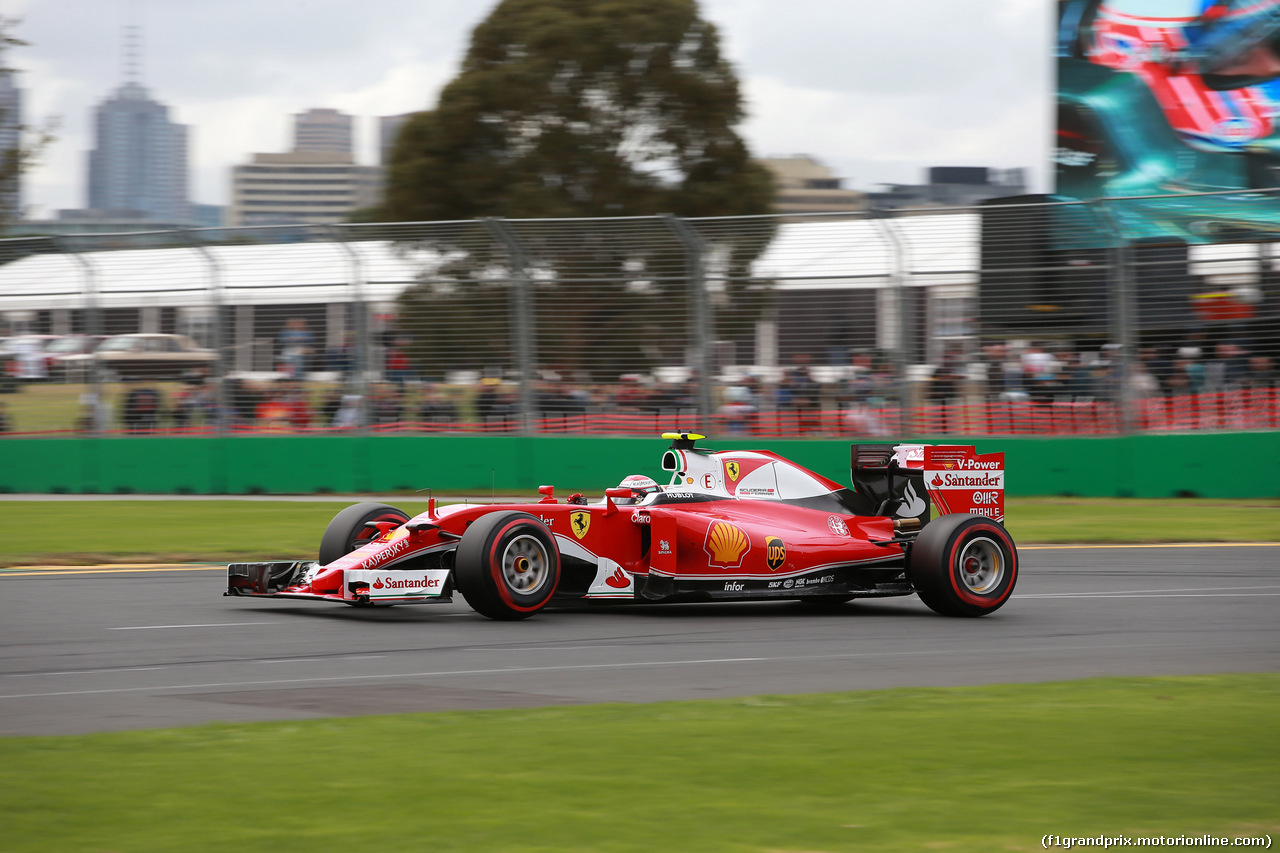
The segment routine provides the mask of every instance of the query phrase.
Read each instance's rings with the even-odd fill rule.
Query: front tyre
[[[514,620],[526,618],[541,609],[555,592],[560,576],[560,558],[554,537],[546,526],[534,516],[519,512],[493,512],[472,523],[463,535],[456,550],[454,575],[456,587],[472,608],[483,615],[496,620]]]
[[[375,502],[364,502],[347,507],[341,511],[331,520],[322,538],[318,556],[319,565],[326,565],[351,552],[373,541],[382,535],[377,522],[392,522],[398,526],[408,521],[409,517],[405,512],[389,505]]]
[[[911,547],[908,563],[910,578],[921,600],[934,611],[944,615],[975,617],[993,612],[1007,601],[1015,585],[1018,567],[1017,547],[1002,525],[984,515],[950,514],[939,517],[925,526]]]

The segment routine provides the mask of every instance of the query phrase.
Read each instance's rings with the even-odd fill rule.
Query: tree
[[[0,149],[0,229],[7,225],[10,218],[20,215],[22,211],[15,209],[21,175],[30,169],[46,146],[54,140],[53,132],[56,122],[52,119],[46,121],[43,126],[35,128],[22,124],[20,116],[5,115],[5,107],[0,106],[0,142],[4,147]],[[26,46],[26,42],[12,35],[21,19],[0,16],[0,56],[12,48]],[[0,75],[11,76],[16,70],[0,62]]]
[[[754,162],[734,127],[745,115],[732,67],[721,56],[716,28],[699,17],[695,0],[503,0],[476,29],[460,73],[443,91],[435,110],[418,114],[401,129],[390,163],[384,211],[386,218],[399,221],[466,219],[485,216],[522,217],[616,216],[667,213],[689,216],[767,213],[774,192],[768,171]]]
[[[690,281],[682,236],[657,214],[697,217],[764,214],[773,198],[772,176],[753,160],[734,128],[744,115],[734,71],[720,54],[717,30],[699,17],[695,0],[503,0],[477,29],[459,75],[444,89],[436,109],[410,118],[397,137],[388,178],[383,216],[394,221],[437,221],[401,245],[423,257],[451,259],[445,266],[425,265],[421,283],[401,297],[399,327],[415,340],[409,352],[424,373],[459,367],[531,367],[518,362],[507,333],[521,329],[513,286],[526,280],[539,365],[602,381],[685,360],[692,337]],[[719,287],[715,319],[718,335],[740,336],[754,318],[732,299],[748,279],[748,267],[772,234],[772,222],[744,234],[723,228],[707,254],[717,257]],[[523,220],[489,228],[491,240],[484,244],[455,221],[483,217]],[[584,217],[655,216],[604,225]],[[576,218],[545,227],[528,219]]]

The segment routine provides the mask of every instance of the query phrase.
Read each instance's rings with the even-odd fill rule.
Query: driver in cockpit
[[[618,488],[631,489],[632,498],[615,498],[613,503],[621,505],[639,504],[649,495],[662,491],[662,487],[651,478],[643,475],[629,475],[619,483]]]

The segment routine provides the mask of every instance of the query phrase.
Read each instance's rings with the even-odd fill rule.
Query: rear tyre
[[[376,539],[382,534],[372,522],[395,522],[397,526],[408,521],[409,517],[405,512],[389,505],[375,502],[365,502],[346,507],[331,520],[322,538],[318,558],[320,565],[326,565]]]
[[[961,514],[943,515],[927,524],[912,545],[908,561],[910,578],[921,600],[934,611],[944,615],[974,617],[992,613],[1008,600],[1017,580],[1018,560],[1015,544],[1002,525],[984,516]]]
[[[496,620],[514,620],[526,618],[541,609],[555,592],[560,576],[560,558],[554,537],[546,526],[534,516],[519,512],[493,512],[472,523],[463,535],[456,550],[454,575],[456,587],[472,608],[483,615]]]

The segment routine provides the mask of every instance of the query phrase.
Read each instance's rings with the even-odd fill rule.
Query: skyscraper
[[[289,224],[331,224],[345,221],[354,210],[376,204],[381,192],[381,168],[356,165],[353,153],[353,117],[332,109],[311,109],[294,115],[294,147],[290,153],[255,153],[250,163],[233,167],[231,201],[227,219],[230,226],[247,226]]]
[[[379,163],[384,166],[389,166],[399,132],[403,127],[416,113],[408,113],[397,115],[379,117]]]
[[[136,81],[128,81],[94,110],[95,148],[88,155],[88,208],[102,210],[135,211],[149,218],[172,223],[189,220],[188,183],[188,127],[170,121],[166,106],[150,98],[146,89]]]
[[[20,147],[22,143],[21,133],[22,117],[22,91],[16,86],[14,72],[8,69],[0,69],[0,159],[0,205],[0,221],[11,222],[21,217],[22,208]]]
[[[349,155],[353,155],[353,116],[332,109],[322,108],[314,108],[295,115],[294,140],[294,151],[324,152]]]
[[[304,150],[278,154],[266,153],[253,154],[252,163],[233,166],[231,202],[228,213],[228,224],[234,227],[285,224],[331,224],[345,221],[354,210],[376,204],[380,193],[381,170],[377,167],[355,165],[352,155]]]

